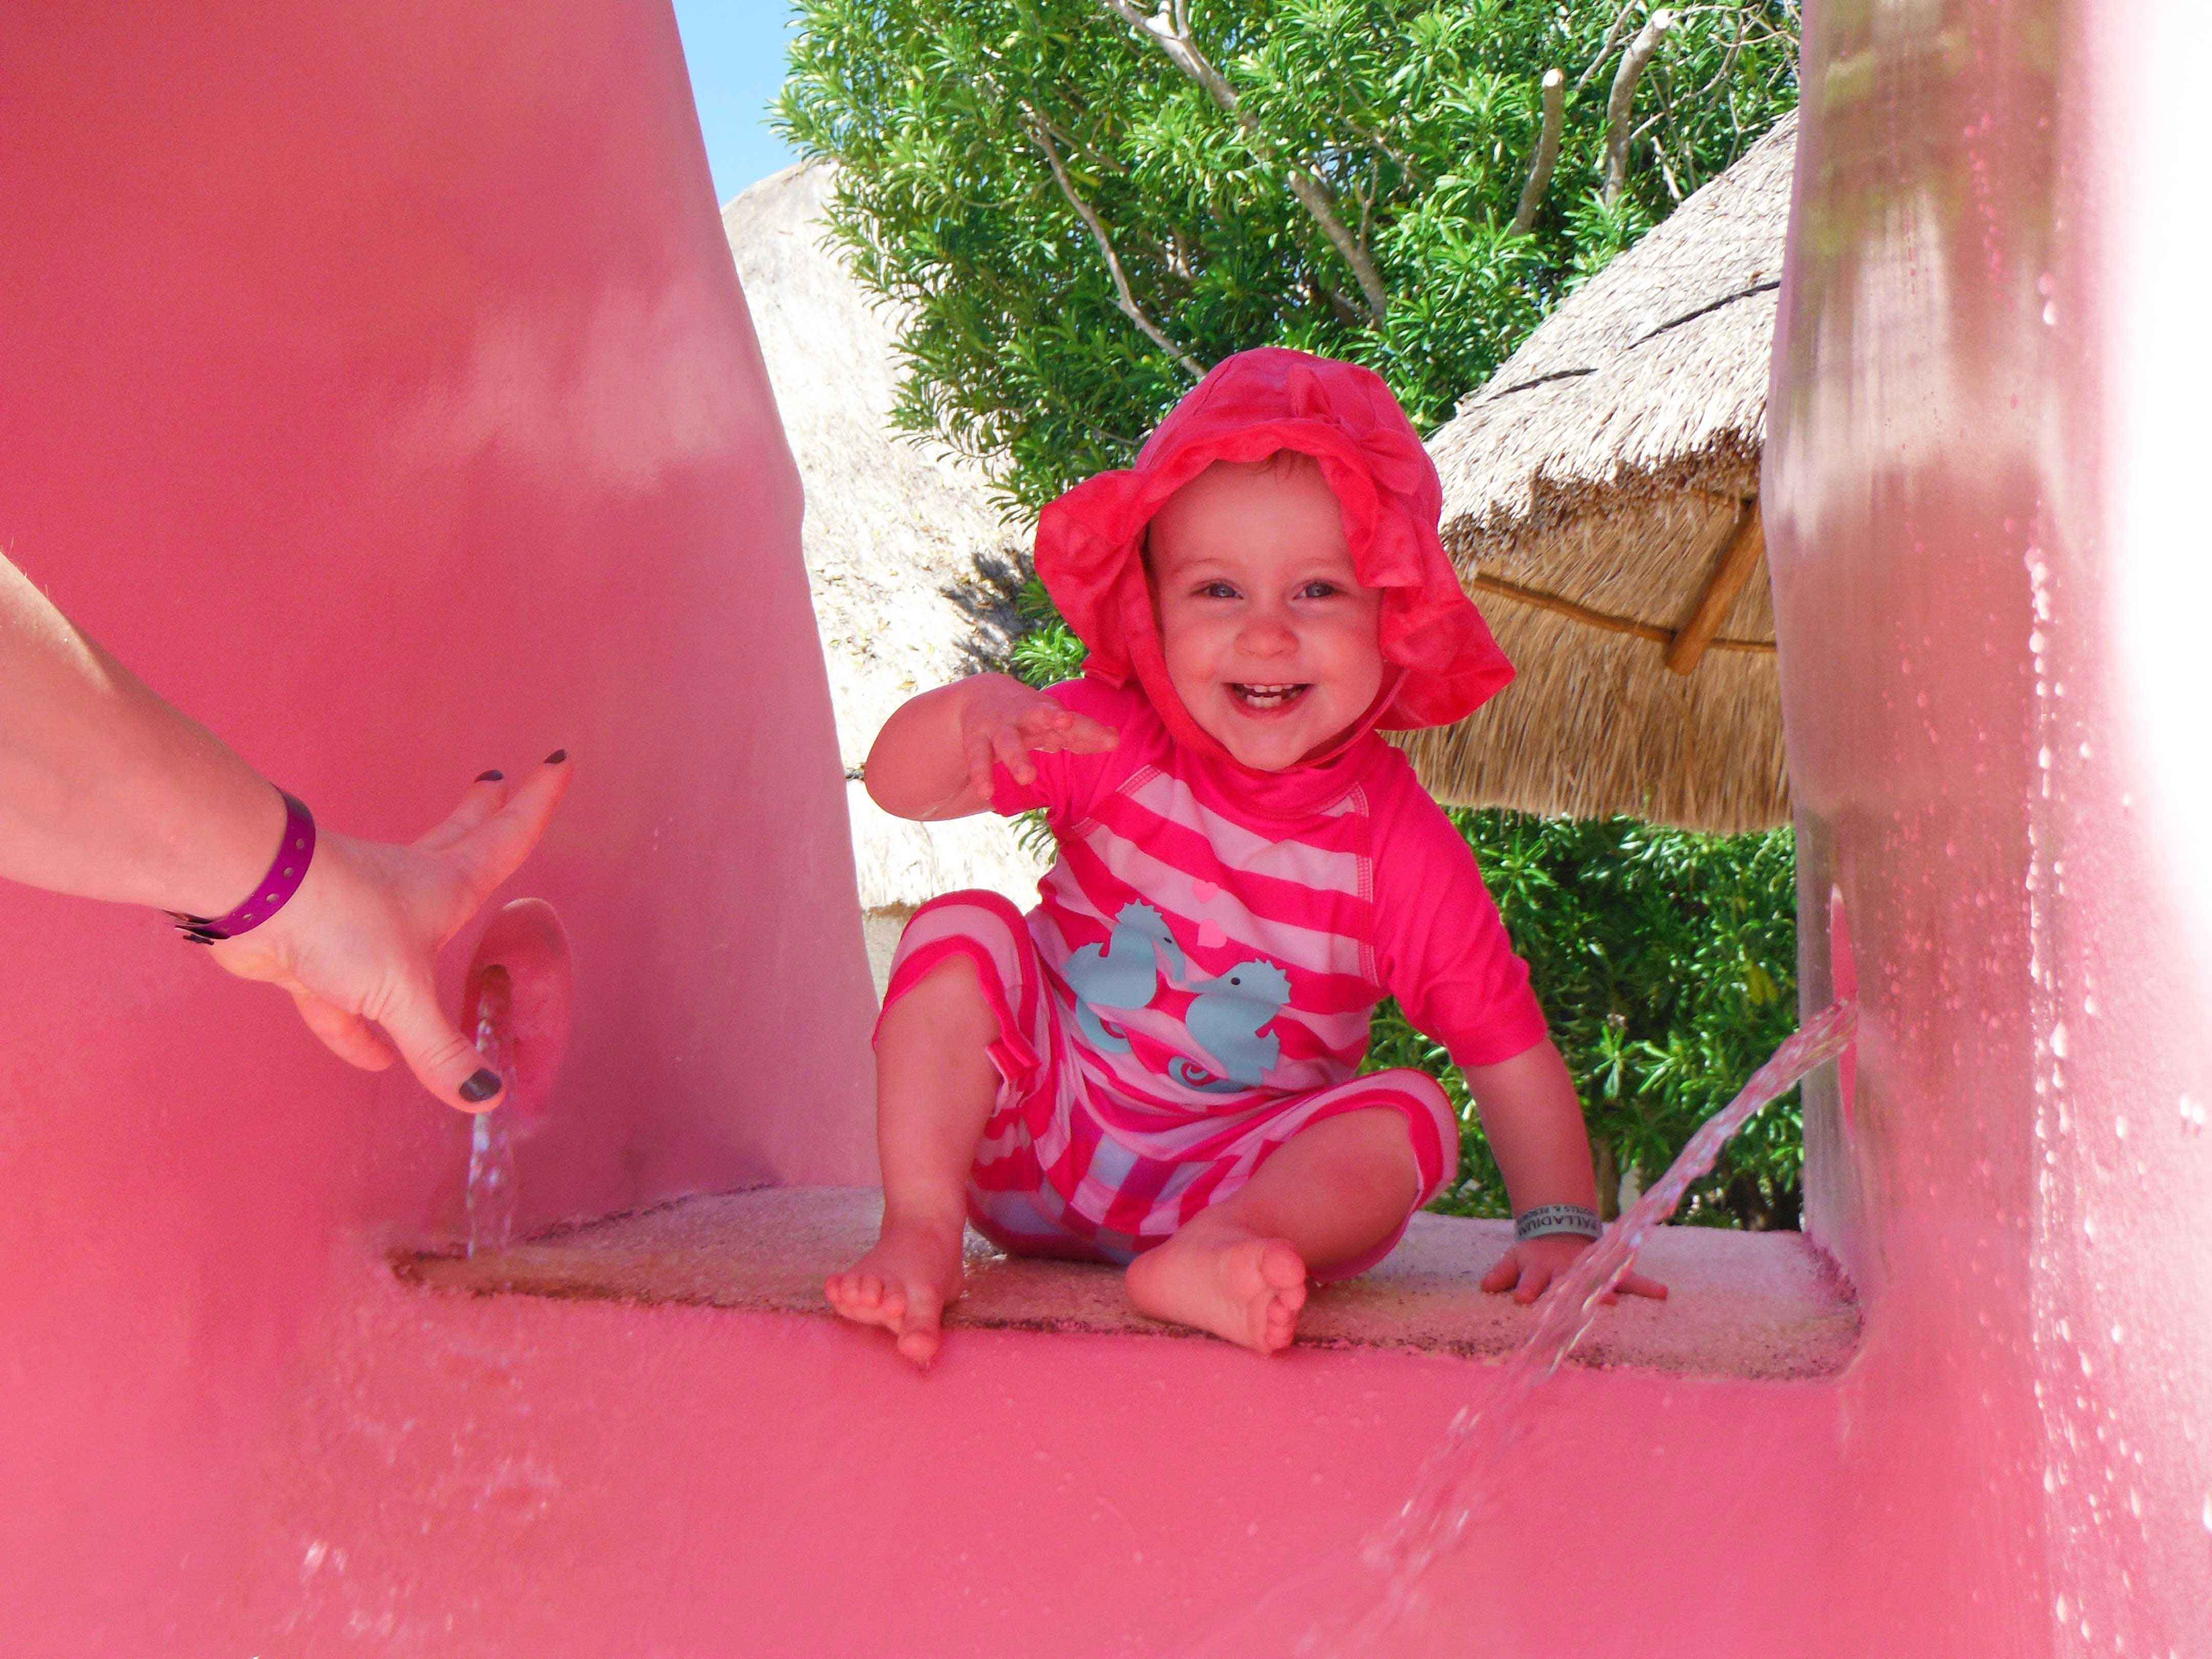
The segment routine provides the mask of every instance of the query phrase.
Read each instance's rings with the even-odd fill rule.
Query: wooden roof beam
[[[1702,659],[1764,554],[1763,521],[1757,500],[1747,501],[1712,568],[1690,618],[1674,634],[1664,655],[1665,666],[1679,675],[1689,675]]]

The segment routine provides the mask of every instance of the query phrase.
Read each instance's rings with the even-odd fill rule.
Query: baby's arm
[[[987,672],[919,695],[896,710],[878,735],[864,765],[865,787],[876,804],[896,816],[926,821],[958,817],[983,811],[991,805],[993,767],[1002,762],[1023,785],[1036,778],[1029,754],[1039,749],[1101,753],[1116,745],[1115,729],[1072,710],[1009,676]]]
[[[1555,1046],[1547,1037],[1506,1061],[1464,1069],[1516,1213],[1552,1203],[1595,1209],[1597,1198],[1590,1152],[1582,1109],[1571,1074]],[[1512,1291],[1520,1302],[1531,1302],[1587,1248],[1588,1241],[1574,1234],[1554,1234],[1516,1243],[1482,1282],[1485,1291]],[[1664,1298],[1665,1286],[1632,1272],[1620,1278],[1616,1291]]]

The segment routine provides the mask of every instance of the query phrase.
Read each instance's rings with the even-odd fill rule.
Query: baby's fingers
[[[1026,785],[1034,781],[1036,775],[1035,768],[1029,757],[1030,745],[1018,726],[1000,728],[993,739],[993,750],[998,760],[1006,766],[1018,783]]]
[[[1639,1274],[1628,1272],[1617,1281],[1615,1287],[1617,1292],[1640,1296],[1660,1300],[1666,1299],[1668,1293],[1666,1285]]]
[[[1110,751],[1118,745],[1118,730],[1090,717],[1070,712],[1055,732],[1053,746],[1077,752],[1099,753]]]
[[[963,741],[963,754],[970,790],[976,799],[988,805],[993,799],[994,757],[991,740],[988,735],[979,732],[969,735]]]

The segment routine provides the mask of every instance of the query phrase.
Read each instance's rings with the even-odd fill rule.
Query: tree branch
[[[1541,80],[1541,111],[1540,132],[1531,167],[1510,227],[1511,235],[1525,235],[1531,230],[1556,164],[1563,128],[1564,112],[1564,76],[1560,69],[1547,69]]]
[[[1174,358],[1194,379],[1203,379],[1204,368],[1150,319],[1134,298],[1120,259],[1100,219],[1077,191],[1039,116],[1025,106],[1024,112],[1032,137],[1043,152],[1062,193],[1088,228],[1104,257],[1116,292],[1118,307],[1143,334]]]
[[[1673,25],[1673,13],[1662,8],[1654,13],[1625,52],[1613,82],[1607,105],[1607,137],[1601,198],[1608,208],[1615,202],[1625,185],[1631,138],[1631,114],[1638,81]]]
[[[1188,28],[1188,0],[1164,0],[1159,11],[1148,16],[1131,0],[1099,0],[1099,3],[1141,36],[1155,44],[1185,76],[1199,84],[1222,111],[1234,116],[1249,146],[1263,164],[1279,168],[1290,190],[1352,270],[1378,328],[1386,321],[1389,300],[1379,272],[1363,244],[1344,226],[1328,187],[1301,163],[1279,155],[1249,113],[1243,110],[1237,92],[1197,47]]]
[[[1596,52],[1576,82],[1573,90],[1577,95],[1607,59],[1620,41],[1622,31],[1632,19],[1641,0],[1631,0],[1618,15],[1602,39]]]

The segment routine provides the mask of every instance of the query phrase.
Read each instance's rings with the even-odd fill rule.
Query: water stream
[[[1260,1631],[1282,1629],[1287,1610],[1324,1599],[1332,1610],[1309,1626],[1291,1651],[1319,1659],[1351,1659],[1370,1653],[1414,1605],[1425,1575],[1461,1542],[1473,1522],[1486,1512],[1489,1478],[1502,1455],[1532,1426],[1531,1400],[1595,1322],[1605,1297],[1631,1266],[1646,1234],[1672,1214],[1692,1184],[1710,1170],[1723,1147],[1752,1115],[1849,1046],[1856,1029],[1856,1005],[1844,1000],[1826,1008],[1781,1045],[1729,1104],[1700,1127],[1670,1167],[1539,1302],[1535,1324],[1482,1404],[1464,1409],[1416,1476],[1412,1493],[1397,1515],[1359,1545],[1273,1592],[1253,1609],[1216,1631],[1191,1652],[1190,1659],[1229,1659],[1263,1650],[1252,1645]]]
[[[499,1106],[473,1116],[466,1194],[468,1256],[503,1249],[513,1242],[516,1203],[510,1103],[504,1095]],[[514,1079],[511,1014],[512,982],[507,969],[494,964],[483,971],[477,999],[475,1045],[488,1066],[498,1073],[511,1091]]]

